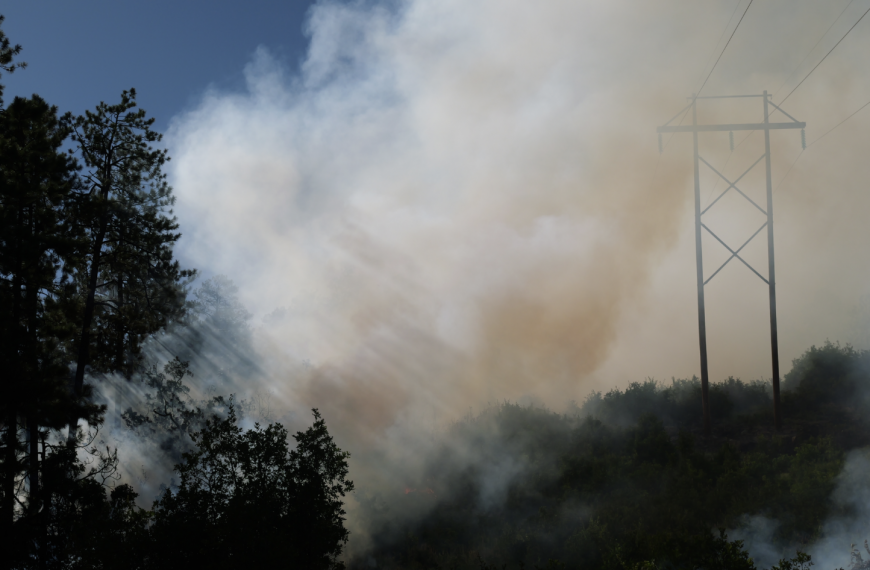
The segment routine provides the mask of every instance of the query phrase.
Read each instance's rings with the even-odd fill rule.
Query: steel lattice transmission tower
[[[704,97],[692,96],[689,105],[658,129],[660,150],[662,133],[693,133],[694,163],[695,232],[699,336],[704,430],[708,435],[711,429],[704,287],[714,277],[733,259],[737,259],[768,285],[769,295],[774,415],[775,427],[780,429],[782,421],[780,406],[780,379],[777,330],[773,211],[770,143],[770,131],[781,129],[805,129],[806,123],[798,121],[770,100],[769,94],[765,90],[762,95],[713,96]],[[765,151],[737,180],[730,181],[699,154],[698,139],[700,132],[764,131]],[[734,250],[703,223],[702,216],[732,188],[768,217],[767,221],[738,248]],[[697,124],[697,105],[699,99],[722,99],[726,98],[761,98],[763,102],[763,122],[740,124]],[[735,185],[764,159],[766,168],[766,208],[761,207]],[[742,249],[765,228],[767,229],[768,255],[767,279],[739,255]],[[702,243],[702,229],[706,231],[731,253],[730,257],[705,280],[703,268]],[[706,209],[701,210],[700,187],[700,166],[702,162],[729,185]],[[671,126],[672,121],[690,109],[692,113],[692,124]],[[779,111],[789,118],[790,122],[770,122],[770,106]]]

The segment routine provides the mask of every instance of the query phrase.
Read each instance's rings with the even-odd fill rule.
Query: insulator
[[[805,129],[801,129],[801,139],[802,149],[806,149],[807,148],[806,141],[805,133]]]
[[[659,151],[661,155],[663,152],[663,140],[662,133],[658,133],[658,141]]]
[[[732,153],[734,150],[734,140],[733,131],[729,131],[729,137],[730,149]]]

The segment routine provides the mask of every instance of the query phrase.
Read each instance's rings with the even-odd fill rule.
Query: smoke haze
[[[794,545],[811,555],[816,566],[823,568],[847,568],[854,562],[851,558],[853,548],[863,556],[868,555],[860,541],[870,533],[870,490],[866,475],[870,466],[870,459],[867,449],[849,452],[842,473],[837,477],[836,486],[831,497],[832,513],[821,527],[823,538],[811,544],[791,545],[787,549],[778,544],[774,537],[779,523],[775,520],[759,515],[747,517],[743,526],[728,533],[731,538],[743,540],[748,552],[759,568],[766,568],[778,563],[780,559],[793,557]]]
[[[206,275],[227,274],[239,285],[242,303],[253,312],[260,372],[236,388],[267,393],[278,417],[294,431],[309,422],[308,408],[319,407],[342,447],[367,460],[353,464],[356,480],[404,463],[423,434],[488,402],[504,399],[545,403],[558,409],[598,389],[648,377],[688,377],[698,372],[690,136],[665,137],[665,154],[658,155],[655,128],[676,113],[703,81],[745,7],[731,2],[522,2],[510,0],[410,0],[403,2],[319,2],[309,14],[310,50],[298,70],[260,48],[246,69],[247,89],[242,92],[211,91],[192,110],[175,118],[167,138],[183,236],[178,255]],[[869,324],[858,308],[867,292],[870,193],[866,192],[869,110],[802,152],[797,130],[772,134],[781,361],[784,367],[809,346],[828,339],[864,343]],[[851,7],[795,74],[791,74],[847,3],[773,1],[753,5],[703,90],[705,95],[774,92],[777,104],[864,11],[863,2]],[[706,288],[711,377],[770,377],[766,286],[736,261],[725,268]],[[783,107],[807,125],[810,144],[870,98],[866,33],[852,33]],[[763,137],[755,132],[731,154],[726,133],[701,135],[701,154],[733,180],[763,153]],[[731,192],[707,221],[734,248],[761,225],[760,214]],[[760,104],[702,102],[701,122],[761,121]],[[728,185],[702,169],[702,202],[707,205]],[[746,259],[766,275],[764,233],[745,249]],[[759,202],[764,192],[763,163],[739,186]],[[728,257],[711,239],[704,244],[706,276]]]
[[[454,2],[419,0],[400,3],[318,3],[309,16],[310,49],[299,74],[260,49],[246,70],[248,89],[243,93],[212,92],[193,110],[175,119],[170,135],[184,259],[205,272],[229,274],[240,286],[243,303],[259,317],[283,307],[262,329],[286,358],[311,363],[313,375],[275,379],[277,389],[288,401],[334,407],[351,423],[386,429],[412,404],[425,401],[445,415],[493,399],[536,396],[550,403],[583,397],[590,388],[650,376],[689,376],[697,371],[689,136],[673,137],[659,160],[654,129],[684,105],[724,44],[723,30],[735,12],[735,4],[553,2],[542,5],[496,1]],[[782,362],[786,363],[810,345],[863,328],[852,316],[867,283],[866,224],[861,223],[868,199],[861,183],[865,149],[860,114],[804,154],[775,193]],[[777,102],[851,24],[845,16],[792,78],[787,77],[842,9],[836,4],[774,2],[752,7],[703,92],[707,95],[779,90]],[[711,375],[769,376],[765,286],[736,261],[707,286]],[[853,34],[784,106],[807,124],[810,142],[863,103],[870,90],[859,72],[866,34]],[[762,153],[762,136],[755,134],[730,155],[725,133],[701,136],[702,154],[733,180]],[[710,222],[728,242],[738,244],[760,225],[759,214],[732,192]],[[797,130],[773,133],[775,185],[801,150]],[[699,121],[760,120],[760,110],[744,104],[704,103]],[[766,254],[763,234],[746,249],[747,259],[763,272]],[[752,197],[763,198],[763,171],[758,166],[741,185]],[[705,246],[707,276],[727,256],[711,239]],[[701,171],[705,205],[714,198],[715,173]]]

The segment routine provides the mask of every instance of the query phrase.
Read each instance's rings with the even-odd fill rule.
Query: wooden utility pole
[[[770,131],[781,129],[804,129],[807,123],[798,121],[771,101],[765,90],[762,95],[750,95],[691,97],[690,104],[657,130],[661,138],[662,133],[676,133],[689,132],[693,133],[696,261],[699,335],[704,432],[709,435],[711,430],[704,288],[734,257],[740,261],[768,285],[769,295],[774,419],[776,429],[780,429],[782,422],[780,403],[780,382],[776,304],[772,187],[770,143]],[[723,175],[699,154],[698,138],[700,132],[747,131],[763,130],[765,139],[765,153],[750,166],[742,175],[732,182]],[[703,223],[702,216],[732,188],[766,216],[767,221],[735,251]],[[697,120],[697,104],[699,99],[722,99],[727,98],[763,98],[763,123],[725,124],[712,124],[698,125]],[[766,167],[766,209],[761,207],[735,185],[764,158]],[[768,277],[764,277],[739,255],[741,250],[766,227],[767,228],[768,246]],[[730,257],[705,280],[703,268],[702,243],[702,229],[706,231],[731,253]],[[729,185],[709,206],[702,210],[700,194],[700,163],[703,163]],[[692,125],[670,125],[677,117],[692,108]],[[789,118],[791,122],[772,123],[769,119],[771,106]]]

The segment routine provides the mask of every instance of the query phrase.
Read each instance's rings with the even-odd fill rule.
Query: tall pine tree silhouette
[[[136,369],[143,339],[183,316],[185,308],[186,283],[195,272],[181,269],[171,250],[180,235],[171,209],[174,199],[162,168],[169,159],[166,151],[152,147],[163,137],[151,129],[154,119],[146,117],[145,111],[137,108],[134,89],[122,92],[120,104],[112,105],[103,103],[72,122],[73,137],[85,169],[82,175],[86,198],[79,209],[79,221],[88,243],[75,277],[81,310],[73,387],[77,396],[82,396],[86,369],[129,375]],[[75,429],[71,422],[71,438]]]

